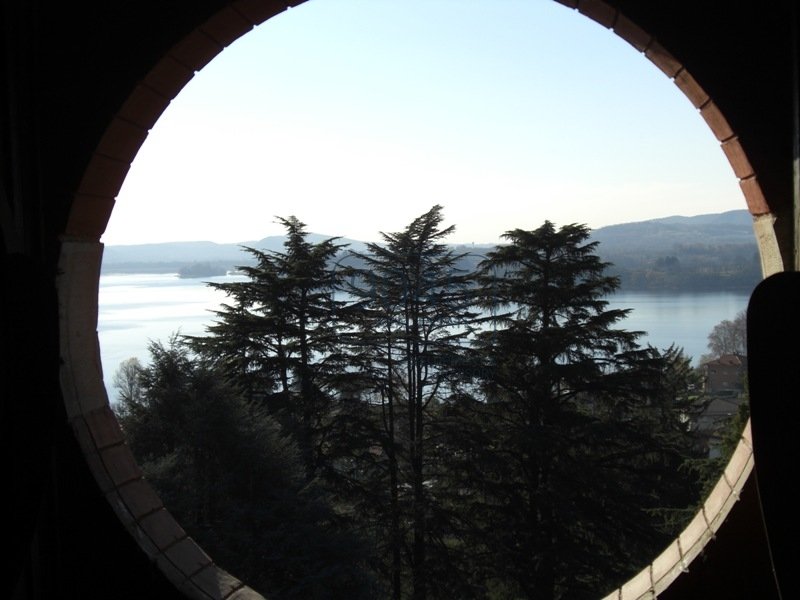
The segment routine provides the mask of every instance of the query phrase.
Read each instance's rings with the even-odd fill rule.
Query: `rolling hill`
[[[599,242],[598,254],[612,265],[609,270],[621,279],[623,289],[683,291],[752,289],[761,278],[756,242],[752,227],[752,218],[746,210],[736,210],[721,213],[692,216],[672,216],[644,221],[611,225],[593,230],[590,239]],[[132,245],[105,246],[102,273],[165,273],[182,271],[200,277],[252,263],[251,257],[241,249],[246,246],[269,251],[282,251],[284,236],[269,236],[260,240],[228,244],[203,241]],[[366,242],[344,238],[339,241],[351,250],[363,251]],[[457,247],[458,252],[476,252],[479,247],[481,255],[491,250],[491,245]],[[331,236],[309,234],[309,241],[318,242]],[[469,260],[469,266],[473,266],[478,260]]]

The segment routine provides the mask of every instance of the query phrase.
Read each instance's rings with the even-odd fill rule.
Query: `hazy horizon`
[[[744,208],[744,197],[719,145],[698,112],[669,79],[624,40],[575,11],[551,0],[396,1],[311,0],[272,18],[229,46],[187,84],[154,126],[129,171],[102,241],[109,245],[205,240],[230,244],[281,233],[273,217],[296,215],[309,229],[359,240],[378,239],[377,231],[397,231],[436,203],[444,206],[445,223],[457,225],[451,243],[497,243],[502,232],[515,227],[534,229],[547,219],[557,224],[584,223],[593,228],[666,216],[706,214]]]
[[[126,246],[149,245],[180,243],[210,243],[222,245],[243,244],[261,241],[270,238],[280,238],[285,236],[280,232],[276,232],[256,238],[243,240],[219,241],[207,239],[167,240],[156,242],[152,242],[125,244],[113,244],[105,243],[106,246]],[[734,209],[717,213],[703,213],[695,215],[667,215],[639,221],[628,221],[617,223],[611,223],[602,227],[593,228],[592,231],[620,225],[625,225],[676,218],[690,219],[696,217],[719,215],[735,212],[750,213],[745,209]],[[362,243],[379,242],[381,239],[357,239],[326,232],[308,231],[310,235],[325,238],[340,238]],[[452,242],[453,245],[461,245],[490,246],[499,242]],[[559,226],[565,224],[555,224]]]

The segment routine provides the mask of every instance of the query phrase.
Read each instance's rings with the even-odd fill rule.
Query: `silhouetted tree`
[[[343,303],[333,298],[338,280],[330,262],[341,247],[333,237],[315,244],[308,241],[304,223],[293,217],[277,219],[285,227],[287,236],[283,252],[267,251],[245,248],[256,260],[256,265],[238,267],[249,279],[243,282],[209,283],[213,287],[223,291],[233,300],[216,311],[217,321],[208,328],[209,336],[192,338],[196,348],[218,362],[245,387],[251,397],[261,399],[295,436],[302,453],[308,476],[312,477],[320,467],[322,432],[331,409],[331,391],[337,389],[344,370],[337,340],[341,327],[340,319]]]
[[[307,482],[298,448],[261,405],[245,401],[233,384],[213,362],[192,355],[186,343],[173,337],[166,346],[158,341],[150,344],[151,364],[138,371],[141,393],[119,417],[133,452],[151,483],[187,532],[203,546],[219,564],[270,598],[373,598],[373,586],[365,568],[367,546],[341,527],[320,486]]]
[[[140,361],[134,356],[123,361],[119,366],[113,377],[113,386],[118,390],[117,405],[117,410],[122,411],[131,410],[140,403],[142,391],[140,381],[141,372],[143,368]]]
[[[696,399],[690,394],[686,359],[673,348],[664,353],[637,345],[638,333],[618,328],[628,311],[607,308],[606,297],[618,287],[618,279],[604,274],[608,265],[600,260],[585,225],[567,225],[559,229],[549,222],[534,231],[512,230],[503,236],[509,241],[488,255],[481,280],[481,304],[495,312],[491,327],[479,334],[475,347],[481,352],[480,394],[463,398],[455,411],[462,426],[451,429],[454,467],[452,484],[462,490],[460,512],[471,518],[472,541],[481,559],[474,561],[476,575],[509,597],[556,598],[595,598],[645,563],[666,538],[658,531],[664,516],[652,517],[647,510],[683,507],[695,501],[696,487],[677,471],[692,449],[690,417]]]
[[[122,420],[149,475],[203,539],[220,546],[220,558],[264,570],[264,584],[280,596],[317,597],[325,587],[354,597],[367,592],[391,598],[593,598],[615,586],[656,554],[698,502],[700,456],[693,426],[704,405],[694,371],[680,349],[641,348],[638,333],[620,327],[628,311],[608,309],[607,297],[619,287],[582,224],[557,228],[550,221],[534,231],[513,229],[473,274],[457,268],[470,262],[443,243],[454,227],[443,227],[442,207],[436,205],[398,232],[384,234],[363,253],[349,253],[346,268],[332,267],[340,247],[333,238],[314,244],[297,218],[279,219],[288,232],[283,253],[246,248],[257,264],[241,268],[247,281],[211,284],[228,295],[206,337],[151,346],[152,366],[130,365],[120,377]],[[379,584],[363,578],[364,564],[377,576]],[[263,555],[270,544],[280,551]]]
[[[733,320],[724,320],[717,324],[708,335],[708,347],[711,354],[709,358],[713,359],[728,354],[733,354],[746,355],[747,350],[746,321],[746,311],[742,310],[737,314]]]
[[[445,582],[432,576],[433,570],[447,549],[442,542],[442,523],[436,519],[441,512],[436,506],[435,491],[437,470],[431,462],[436,442],[431,439],[430,425],[441,403],[456,386],[472,318],[470,276],[455,268],[460,256],[448,249],[443,240],[454,230],[453,226],[443,227],[442,207],[437,204],[398,233],[381,233],[382,243],[369,244],[367,253],[355,255],[365,266],[348,271],[352,283],[347,290],[354,298],[351,346],[356,367],[361,376],[361,388],[371,415],[373,444],[380,455],[378,475],[388,489],[388,503],[377,518],[387,525],[389,577],[394,599],[404,594],[401,576],[407,569],[410,574],[408,594],[415,599],[422,599]]]

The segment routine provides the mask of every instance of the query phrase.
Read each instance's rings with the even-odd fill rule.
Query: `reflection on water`
[[[649,343],[659,348],[664,348],[673,343],[684,348],[685,353],[695,361],[708,352],[707,345],[707,337],[713,327],[724,319],[732,319],[747,306],[749,294],[738,292],[684,293],[667,294],[662,293],[629,292],[616,294],[609,299],[609,308],[629,308],[633,309],[624,325],[629,330],[645,331],[647,335],[641,339],[641,343]]]
[[[205,325],[214,318],[210,311],[215,310],[225,299],[225,294],[206,285],[204,281],[245,281],[244,276],[224,276],[205,279],[181,279],[175,274],[126,274],[122,275],[105,275],[100,277],[98,331],[103,367],[104,380],[111,399],[115,394],[111,384],[115,372],[122,361],[134,356],[145,362],[148,356],[147,347],[150,340],[165,340],[173,333],[179,331],[184,334],[203,334]]]

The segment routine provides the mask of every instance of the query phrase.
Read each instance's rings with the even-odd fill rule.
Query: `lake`
[[[112,385],[113,376],[121,362],[131,357],[136,357],[146,364],[148,357],[147,346],[150,340],[166,341],[173,332],[194,335],[205,333],[205,328],[213,319],[212,311],[225,301],[225,294],[207,286],[204,282],[244,281],[247,277],[232,275],[202,279],[181,279],[175,274],[112,274],[100,276],[98,330],[105,384],[111,399],[117,394]],[[686,293],[673,294],[637,292],[622,292],[609,298],[609,308],[629,308],[633,310],[621,326],[626,329],[648,332],[640,341],[663,349],[674,342],[696,361],[706,351],[707,337],[714,325],[725,319],[731,319],[748,305],[749,294],[738,292]]]

